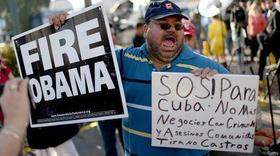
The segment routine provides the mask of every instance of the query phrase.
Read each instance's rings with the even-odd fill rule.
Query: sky
[[[67,1],[71,2],[74,9],[74,10],[83,8],[84,6],[84,0],[69,0]]]

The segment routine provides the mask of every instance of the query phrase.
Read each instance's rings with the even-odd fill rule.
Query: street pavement
[[[84,126],[82,130],[80,130],[79,134],[74,137],[73,140],[73,141],[80,156],[105,156],[105,152],[103,147],[103,143],[101,134],[99,130],[97,122],[92,122],[94,123],[89,124],[86,126]],[[117,139],[116,146],[118,151],[118,155],[121,156],[123,155],[123,150],[122,152],[121,144],[118,137],[116,137]]]

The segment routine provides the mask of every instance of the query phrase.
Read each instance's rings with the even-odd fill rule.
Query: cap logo
[[[171,3],[166,3],[165,5],[166,9],[173,9],[173,8]]]

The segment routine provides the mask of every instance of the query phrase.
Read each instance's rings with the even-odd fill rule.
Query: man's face
[[[243,8],[244,10],[247,6],[247,5],[246,1],[239,1],[239,6]]]
[[[167,17],[159,20],[150,20],[148,24],[145,25],[144,30],[144,34],[146,38],[148,46],[148,48],[151,58],[164,63],[168,63],[172,61],[180,52],[182,48],[184,41],[183,26],[181,22],[181,17],[172,16],[171,17]]]
[[[271,10],[272,9],[274,4],[272,0],[267,0],[265,1],[266,7],[266,9]]]

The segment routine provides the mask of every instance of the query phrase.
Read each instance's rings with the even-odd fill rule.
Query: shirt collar
[[[180,59],[187,60],[192,58],[196,56],[195,55],[193,51],[194,50],[192,50],[185,44],[184,44],[180,54],[179,57]]]

